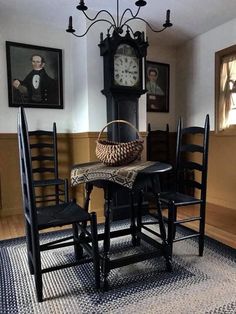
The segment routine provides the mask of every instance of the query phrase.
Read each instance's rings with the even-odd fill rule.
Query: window
[[[216,131],[218,132],[236,129],[236,45],[230,47],[217,52],[216,51],[215,58],[215,96],[216,126]]]

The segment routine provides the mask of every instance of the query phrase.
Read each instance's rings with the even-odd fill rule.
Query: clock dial
[[[133,87],[138,85],[140,80],[139,75],[139,60],[136,55],[134,49],[130,46],[126,44],[121,44],[117,49],[117,51],[114,57],[114,81],[115,85]]]
[[[139,68],[138,59],[134,57],[124,56],[125,55],[115,56],[114,69],[114,78],[115,82],[117,85],[126,86],[135,86],[139,81]]]

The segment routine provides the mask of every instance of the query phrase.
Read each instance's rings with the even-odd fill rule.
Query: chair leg
[[[34,273],[34,267],[32,261],[33,252],[32,251],[32,238],[31,229],[30,225],[27,220],[25,220],[26,236],[27,251],[28,259],[28,263],[30,274],[33,275]]]
[[[40,253],[39,238],[39,234],[36,232],[35,231],[32,235],[33,239],[32,240],[33,248],[32,246],[33,252],[33,256],[34,272],[35,282],[37,297],[38,302],[42,302],[43,300],[43,290],[42,275],[41,262]]]
[[[76,223],[74,223],[72,227],[73,231],[73,236],[75,244],[74,245],[74,249],[76,261],[79,261],[83,256],[83,248],[79,244],[78,227]]]
[[[174,224],[175,221],[176,223],[177,219],[177,207],[174,207],[173,218],[174,222],[173,220],[173,240],[175,239],[176,235],[176,224]]]
[[[98,243],[97,224],[96,212],[92,212],[90,216],[91,216],[91,230],[92,240],[93,258],[94,267],[95,277],[95,283],[96,289],[99,289],[100,287],[100,261]]]
[[[200,223],[200,227],[199,234],[200,232],[199,241],[199,256],[203,256],[204,247],[204,243],[205,227],[205,204],[201,204],[200,207],[200,216],[201,218]]]
[[[168,235],[167,240],[170,250],[171,257],[172,259],[173,252],[173,248],[174,230],[174,221],[176,214],[176,208],[174,204],[173,203],[169,203],[168,206]]]

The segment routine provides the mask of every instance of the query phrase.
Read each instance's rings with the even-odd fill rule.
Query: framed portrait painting
[[[169,64],[155,62],[147,61],[146,66],[146,78],[147,100],[147,112],[169,112],[169,76],[170,68]]]
[[[44,108],[63,109],[62,70],[62,50],[60,49],[37,46],[7,41],[6,44],[7,69],[8,83],[9,107],[17,107],[21,106],[35,108]]]

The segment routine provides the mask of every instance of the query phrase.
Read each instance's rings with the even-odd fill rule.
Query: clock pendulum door
[[[114,95],[107,96],[107,121],[118,120],[125,120],[130,122],[136,127],[138,127],[138,98],[134,96],[132,97],[128,97],[124,95],[119,95],[121,94],[116,95],[112,94]],[[131,141],[135,139],[137,134],[134,129],[129,126],[125,124],[120,123],[112,124],[110,128],[108,128],[108,139],[113,141],[124,142]]]

